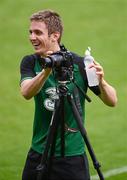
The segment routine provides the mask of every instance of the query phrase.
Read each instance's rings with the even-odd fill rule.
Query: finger
[[[101,65],[96,61],[95,60],[92,62],[96,65]]]
[[[53,54],[53,51],[48,51],[47,50],[46,55],[50,55]]]

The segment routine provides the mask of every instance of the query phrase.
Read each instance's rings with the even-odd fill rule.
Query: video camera
[[[49,56],[47,56],[47,57],[43,59],[42,64],[43,68],[52,68],[54,72],[55,76],[58,80],[59,81],[65,81],[70,82],[73,78],[73,58],[71,52],[69,52],[63,45],[59,47],[61,48],[61,50],[54,53]]]

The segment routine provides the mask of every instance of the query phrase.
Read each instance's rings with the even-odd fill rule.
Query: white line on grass
[[[123,173],[127,172],[127,166],[126,166],[119,168],[107,171],[103,173],[104,177],[106,178],[117,175]],[[95,175],[90,178],[93,180],[99,180],[99,176],[97,175]]]

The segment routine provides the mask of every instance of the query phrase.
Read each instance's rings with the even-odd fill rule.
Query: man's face
[[[30,35],[30,40],[34,48],[36,53],[43,56],[46,56],[48,51],[52,51],[54,48],[54,42],[52,33],[49,37],[48,32],[48,30],[44,22],[37,21],[33,20],[30,25],[30,31],[29,29]]]

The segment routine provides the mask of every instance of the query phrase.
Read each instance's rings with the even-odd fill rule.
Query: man
[[[35,104],[35,111],[32,142],[27,158],[22,177],[23,180],[37,180],[37,168],[40,163],[42,155],[44,152],[46,142],[46,138],[48,134],[48,130],[52,116],[52,113],[54,109],[54,105],[55,99],[58,99],[58,95],[56,89],[58,82],[53,73],[51,68],[43,68],[43,63],[46,57],[56,52],[62,51],[60,44],[63,30],[63,27],[60,16],[57,13],[50,10],[43,10],[45,11],[40,11],[32,15],[30,19],[30,40],[35,50],[35,54],[26,56],[22,60],[20,69],[21,75],[21,93],[26,99],[30,99],[34,96]],[[90,178],[87,157],[84,148],[84,142],[82,137],[79,131],[73,114],[70,107],[66,101],[65,108],[65,158],[61,157],[60,146],[60,135],[57,136],[55,152],[51,169],[47,174],[47,179],[62,180],[66,179],[73,180],[89,180]],[[107,83],[104,79],[104,74],[103,69],[99,64],[95,62],[92,66],[96,67],[96,74],[98,75],[99,83],[99,94],[93,87],[92,91],[99,96],[104,103],[109,106],[115,106],[117,101],[116,93],[114,88]],[[80,72],[84,71],[83,62],[83,58],[73,53],[72,54],[74,65],[74,75],[77,85],[83,89],[86,94],[88,85],[86,75]],[[85,115],[84,106],[85,98],[80,91],[79,96],[82,110],[83,114],[83,119]],[[75,85],[71,81],[67,86],[71,94],[74,94]]]

